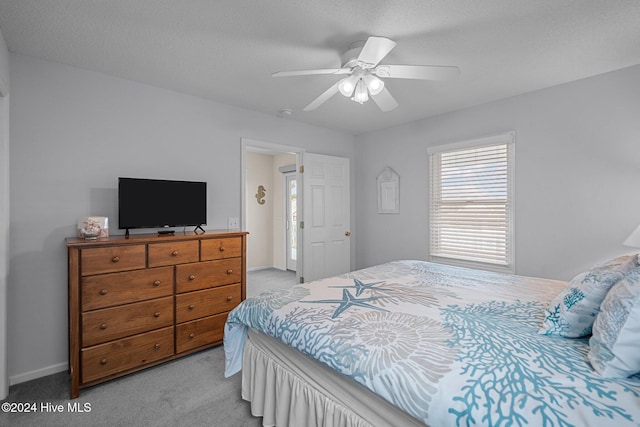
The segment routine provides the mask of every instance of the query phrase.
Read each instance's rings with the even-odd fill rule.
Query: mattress
[[[527,425],[596,426],[614,422],[616,426],[637,426],[640,420],[640,374],[624,379],[605,378],[596,373],[587,360],[588,338],[572,339],[545,336],[538,333],[547,304],[566,286],[565,282],[495,273],[410,260],[389,263],[330,278],[270,292],[245,301],[230,313],[225,328],[226,376],[245,369],[243,356],[249,328],[260,331],[343,376],[419,421],[434,427],[457,425]],[[327,387],[327,394],[332,395],[336,389]]]

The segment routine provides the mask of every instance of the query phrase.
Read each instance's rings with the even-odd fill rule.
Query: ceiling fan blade
[[[333,85],[303,109],[305,111],[311,111],[317,108],[338,92],[338,83],[336,83]]]
[[[381,37],[370,36],[363,47],[357,59],[365,64],[369,64],[374,67],[395,47],[397,43],[387,38]]]
[[[317,69],[309,70],[287,71],[283,71],[275,72],[271,75],[274,77],[283,77],[298,76],[309,75],[332,74],[336,75],[345,74],[350,74],[352,69],[344,68],[339,68],[337,69]]]
[[[377,95],[372,95],[371,97],[381,110],[384,112],[390,111],[396,108],[398,105],[397,101],[395,100],[386,87]]]
[[[445,80],[454,78],[459,76],[460,72],[459,68],[455,66],[435,66],[413,65],[381,65],[376,67],[373,73],[382,78],[420,79],[423,80]]]

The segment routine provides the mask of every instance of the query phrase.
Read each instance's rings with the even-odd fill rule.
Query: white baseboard
[[[251,267],[247,268],[247,271],[256,271],[268,269],[274,269],[282,271],[287,271],[287,270],[280,267],[274,266],[260,266],[256,267]]]
[[[62,363],[53,365],[32,371],[8,377],[10,386],[46,376],[68,370],[68,363]]]
[[[257,271],[262,270],[274,268],[271,266],[258,266],[256,267],[251,267],[247,268],[247,271]]]

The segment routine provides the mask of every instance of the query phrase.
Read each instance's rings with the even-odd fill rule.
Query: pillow
[[[594,369],[604,377],[617,378],[625,378],[640,372],[640,268],[636,268],[620,282],[614,285],[606,296],[601,306],[601,312],[597,315],[593,328],[593,334],[589,341],[590,347],[588,357]]]
[[[576,338],[591,335],[593,323],[599,311],[601,304],[610,288],[638,265],[638,255],[627,255],[616,258],[577,275],[559,295],[551,301],[545,311],[545,316],[539,334]]]

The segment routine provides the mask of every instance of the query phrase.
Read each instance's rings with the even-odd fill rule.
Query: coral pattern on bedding
[[[447,266],[419,261],[398,261],[326,279],[266,293],[246,300],[230,313],[225,328],[226,376],[237,373],[248,326],[274,337],[357,381],[395,405],[431,426],[501,425],[594,426],[608,424],[636,426],[640,423],[640,375],[618,380],[604,378],[592,369],[587,359],[588,339],[570,339],[537,334],[545,307],[567,283]]]
[[[593,268],[574,277],[566,288],[550,302],[545,312],[545,316],[539,334],[552,335],[575,338],[591,335],[593,324],[599,312],[602,303],[612,286],[621,280],[634,269],[638,266],[638,255],[624,255],[616,258]]]

